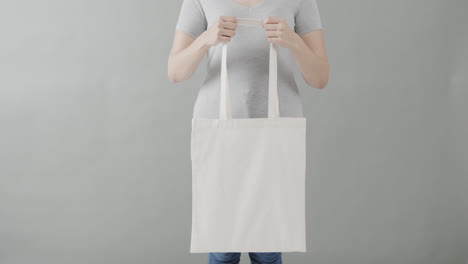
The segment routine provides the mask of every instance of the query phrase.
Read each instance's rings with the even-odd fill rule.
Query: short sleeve
[[[316,0],[299,0],[299,4],[296,11],[295,18],[295,32],[300,35],[314,31],[312,30],[322,29],[322,25],[318,7]]]
[[[195,39],[202,33],[207,29],[207,23],[204,11],[201,4],[199,0],[184,0],[180,11],[178,20],[176,25],[176,29],[181,31],[185,33]]]

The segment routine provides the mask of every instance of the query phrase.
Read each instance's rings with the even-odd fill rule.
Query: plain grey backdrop
[[[171,84],[167,77],[167,61],[181,1],[117,0],[58,1],[2,0],[0,4],[0,264],[56,264],[205,263],[207,254],[189,254],[191,218],[190,122],[195,97],[204,75],[205,65],[201,65],[193,78],[180,84]],[[284,263],[351,264],[465,264],[468,259],[468,90],[468,33],[466,29],[468,2],[464,0],[319,1],[331,69],[329,85],[323,90],[308,88],[300,78],[300,89],[308,122],[307,155],[307,253],[284,253]],[[244,253],[241,263],[249,263]]]

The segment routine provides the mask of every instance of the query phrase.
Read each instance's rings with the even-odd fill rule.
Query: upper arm
[[[309,48],[314,51],[314,53],[321,57],[327,57],[326,53],[321,19],[318,7],[316,0],[299,0],[298,6],[297,6],[295,14],[295,26],[294,30],[304,41]]]
[[[316,30],[300,35],[300,36],[304,41],[309,48],[316,54],[321,57],[326,58],[327,58],[327,56],[325,46],[324,35],[322,30]]]
[[[202,6],[199,0],[184,0],[182,4],[176,26],[176,30],[174,36],[173,43],[171,51],[171,55],[176,53],[184,49],[190,45],[199,35],[205,31],[207,27],[207,23],[204,11]]]
[[[195,39],[202,33],[207,29],[207,22],[204,10],[199,0],[184,0],[181,7],[178,19],[176,26],[176,29],[182,32]]]
[[[310,32],[314,31],[318,29],[322,29],[321,19],[318,7],[316,0],[300,0],[296,8],[294,17],[295,23],[294,31],[299,35],[303,35]]]
[[[194,38],[184,32],[180,31],[181,30],[176,29],[174,36],[172,47],[170,54],[171,55],[172,55],[184,49],[193,43],[194,39]]]

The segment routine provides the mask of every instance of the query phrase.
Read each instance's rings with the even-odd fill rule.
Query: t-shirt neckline
[[[267,1],[267,0],[263,0],[255,5],[253,6],[247,6],[242,4],[235,0],[230,0],[233,2],[237,5],[244,8],[250,9],[257,8],[264,4],[265,1]]]

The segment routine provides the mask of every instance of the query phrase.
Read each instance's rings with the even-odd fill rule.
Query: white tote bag
[[[227,44],[223,44],[222,52],[220,104],[220,119],[192,119],[191,149],[192,171],[192,227],[190,253],[213,252],[306,252],[305,221],[305,193],[306,119],[302,117],[280,117],[277,89],[277,58],[275,45],[270,45],[268,112],[268,118],[232,119],[227,70]],[[251,26],[261,26],[261,22],[256,20],[238,19],[238,25]]]

